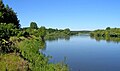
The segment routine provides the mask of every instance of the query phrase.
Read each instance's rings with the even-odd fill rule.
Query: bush
[[[18,31],[14,25],[10,23],[11,24],[1,23],[0,24],[0,39],[2,39],[9,40],[10,36],[16,36],[18,32]]]
[[[18,37],[25,36],[23,37],[28,37],[29,35],[29,33],[25,31],[19,31],[18,35],[16,36]]]

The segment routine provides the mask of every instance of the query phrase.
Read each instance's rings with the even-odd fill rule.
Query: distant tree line
[[[29,33],[29,35],[33,35],[37,37],[39,37],[43,40],[47,37],[52,37],[50,36],[54,37],[58,37],[56,38],[61,37],[63,37],[71,35],[71,32],[69,28],[63,29],[59,29],[47,28],[43,26],[39,27],[38,27],[36,22],[31,22],[30,25],[30,27],[25,27],[20,29],[23,31],[25,31]]]
[[[96,30],[90,33],[91,36],[96,37],[113,37],[120,38],[120,28],[112,28],[108,27],[104,30]]]

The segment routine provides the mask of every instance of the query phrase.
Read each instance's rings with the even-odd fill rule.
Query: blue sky
[[[30,22],[33,21],[37,23],[39,27],[40,26],[46,26],[48,28],[60,28],[58,29],[70,28],[72,30],[89,30],[100,29],[105,28],[109,26],[110,27],[120,27],[120,0],[3,0],[4,3],[10,5],[8,6],[12,7],[15,12],[17,12],[18,17],[20,21],[21,27],[25,27],[29,26]]]

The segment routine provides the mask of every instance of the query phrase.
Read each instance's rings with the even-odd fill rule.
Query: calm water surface
[[[47,55],[51,55],[53,58],[49,61],[55,63],[64,60],[65,56],[67,58],[66,62],[70,68],[71,71],[120,71],[120,43],[109,42],[109,43],[105,41],[99,41],[99,42],[94,39],[92,39],[88,36],[76,36],[72,37],[68,40],[61,39],[52,41],[47,41],[46,44],[46,48],[43,52]]]

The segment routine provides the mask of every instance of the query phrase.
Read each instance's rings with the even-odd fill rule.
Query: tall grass
[[[41,48],[40,42],[41,43],[43,42],[38,39],[30,39],[32,40],[28,39],[30,40],[27,39],[17,44],[18,49],[20,49],[20,51],[21,57],[22,57],[26,60],[28,60],[30,64],[29,63],[29,68],[33,71],[68,71],[68,69],[67,65],[62,63],[63,64],[60,63],[56,64],[48,63],[49,59],[48,57],[47,57],[43,54],[39,52],[39,48],[40,50]]]

